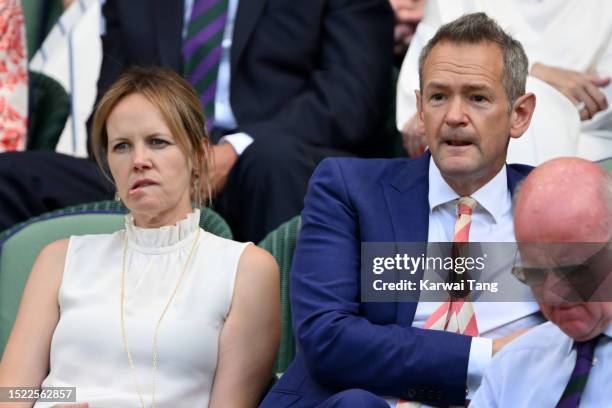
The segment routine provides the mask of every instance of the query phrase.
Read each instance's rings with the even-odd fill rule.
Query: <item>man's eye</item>
[[[436,93],[431,96],[431,99],[434,101],[440,101],[444,100],[445,96],[444,94],[440,93]]]
[[[486,98],[482,95],[472,95],[471,98],[474,102],[480,103],[486,101]]]

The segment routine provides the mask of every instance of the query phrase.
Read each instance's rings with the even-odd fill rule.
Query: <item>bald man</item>
[[[486,372],[482,384],[470,407],[578,407],[609,407],[612,402],[612,234],[612,176],[590,161],[574,158],[562,158],[550,161],[533,171],[525,180],[516,201],[514,224],[522,260],[513,270],[516,277],[530,286],[544,314],[550,321],[522,336],[502,350],[492,361]]]

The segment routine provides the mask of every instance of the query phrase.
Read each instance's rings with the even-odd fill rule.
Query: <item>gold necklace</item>
[[[200,228],[198,227],[193,244],[187,259],[174,289],[159,318],[155,328],[153,339],[152,364],[152,407],[156,408],[155,394],[156,374],[158,362],[158,350],[157,346],[159,330],[162,321],[179,288],[195,250],[200,234]],[[121,332],[125,350],[127,355],[134,382],[136,386],[140,402],[141,408],[145,408],[143,394],[139,384],[131,352],[129,346],[126,334],[124,316],[125,280],[127,257],[127,249],[128,243],[126,230],[124,242],[122,268],[121,279],[120,302],[120,310]]]

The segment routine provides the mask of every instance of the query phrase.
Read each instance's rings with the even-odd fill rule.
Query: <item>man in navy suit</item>
[[[478,337],[423,328],[427,319],[439,304],[423,302],[385,303],[362,302],[360,285],[361,247],[362,242],[453,242],[458,199],[469,196],[476,201],[471,220],[470,241],[514,242],[511,195],[515,186],[531,169],[526,166],[505,164],[509,138],[519,138],[528,128],[535,105],[535,95],[524,93],[528,62],[522,47],[482,12],[465,16],[441,28],[422,53],[420,68],[421,85],[417,93],[419,126],[424,126],[430,152],[415,160],[326,159],[318,167],[311,179],[302,215],[303,224],[295,255],[291,277],[292,313],[300,349],[295,360],[262,403],[262,407],[387,407],[402,399],[439,405],[464,404],[468,393],[475,391],[490,357],[508,342],[541,320],[537,307],[528,302],[490,305],[485,308],[474,307],[480,333]]]

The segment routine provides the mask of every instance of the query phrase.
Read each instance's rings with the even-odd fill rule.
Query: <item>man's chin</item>
[[[562,310],[555,310],[551,320],[567,335],[577,341],[583,341],[588,340],[593,330],[592,318],[586,310],[577,304],[575,307],[567,307]]]
[[[440,160],[438,166],[442,174],[448,177],[455,178],[455,177],[472,176],[477,172],[477,166],[474,160],[468,157],[458,156],[454,156],[450,157],[445,157]]]

